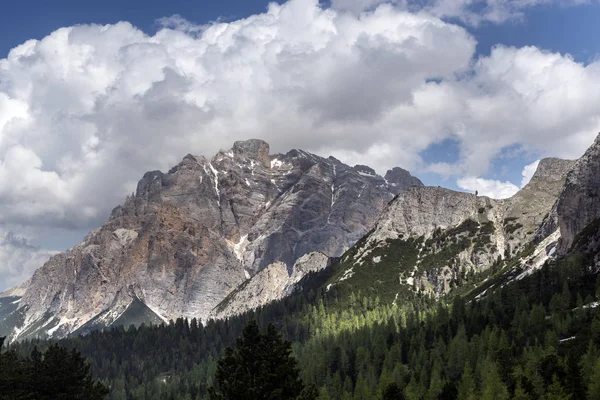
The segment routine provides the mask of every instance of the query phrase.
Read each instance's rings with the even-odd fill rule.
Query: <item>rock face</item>
[[[235,143],[230,151],[221,151],[211,159],[189,155],[167,173],[157,171],[147,172],[139,182],[135,194],[127,198],[124,204],[115,208],[105,225],[93,231],[77,246],[53,257],[36,272],[22,292],[17,308],[8,319],[19,323],[0,323],[0,334],[9,334],[13,339],[47,335],[61,337],[88,324],[110,325],[132,307],[162,320],[181,317],[206,319],[217,305],[238,286],[271,264],[278,263],[278,274],[285,269],[290,283],[304,270],[294,267],[301,256],[316,250],[330,256],[339,256],[371,228],[382,210],[394,195],[421,182],[402,169],[389,170],[385,179],[366,166],[350,167],[333,158],[326,159],[300,150],[292,150],[286,154],[269,155],[269,144],[258,139]]]
[[[222,319],[260,307],[272,301],[281,299],[293,293],[299,281],[310,272],[320,271],[329,265],[331,258],[321,252],[310,252],[298,259],[292,268],[293,272],[289,275],[285,264],[278,261],[268,266],[246,281],[230,294],[212,310],[209,318]]]
[[[353,280],[370,279],[375,273],[373,269],[385,270],[387,275],[396,276],[401,285],[406,285],[414,290],[429,292],[437,295],[446,293],[454,286],[464,283],[471,273],[485,270],[501,259],[516,255],[538,236],[547,248],[554,247],[559,236],[556,224],[552,227],[550,221],[567,174],[575,162],[556,159],[545,159],[540,161],[536,172],[529,183],[510,199],[497,200],[437,187],[412,187],[402,192],[384,209],[373,230],[342,258],[340,273],[330,281],[331,285],[342,282],[346,285]],[[393,295],[397,293],[397,289],[391,288],[388,294]],[[540,234],[543,223],[547,231],[544,235]],[[544,257],[538,251],[536,260]],[[365,282],[356,282],[359,286]]]
[[[573,168],[575,161],[552,158],[547,158],[541,160],[535,173],[529,183],[521,190],[511,198],[505,213],[505,225],[512,225],[511,232],[508,236],[508,242],[513,250],[518,248],[523,244],[529,243],[534,238],[539,241],[548,236],[557,229],[556,216],[553,207],[564,186],[566,175]],[[543,231],[539,228],[543,226]]]
[[[572,170],[568,173],[564,187],[556,206],[557,218],[561,233],[560,251],[566,252],[571,248],[577,235],[600,217],[600,134],[593,144],[575,164]]]

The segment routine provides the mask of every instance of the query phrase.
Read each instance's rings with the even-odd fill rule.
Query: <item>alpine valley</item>
[[[510,199],[498,200],[437,187],[426,187],[404,169],[394,168],[381,177],[365,165],[350,166],[300,150],[271,155],[268,144],[260,140],[237,141],[230,150],[217,153],[212,159],[189,155],[167,173],[149,171],[139,182],[135,193],[114,209],[108,221],[67,252],[54,256],[26,282],[0,297],[0,336],[7,335],[14,349],[23,354],[57,340],[82,352],[90,361],[93,374],[111,387],[110,399],[205,399],[214,378],[217,357],[236,340],[247,321],[256,320],[261,328],[272,322],[292,344],[304,381],[316,385],[320,399],[457,399],[596,399],[600,392],[600,316],[595,309],[600,300],[600,251],[600,136],[579,160],[542,159],[529,183]]]

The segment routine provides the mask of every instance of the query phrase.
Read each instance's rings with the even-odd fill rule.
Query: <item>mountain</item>
[[[501,267],[502,261],[521,255],[520,267],[527,265],[528,269],[540,267],[556,246],[560,235],[556,223],[553,230],[542,234],[541,229],[550,225],[551,214],[562,191],[567,174],[574,165],[573,161],[550,158],[541,160],[536,172],[529,183],[510,199],[498,200],[437,187],[412,187],[397,196],[384,210],[371,231],[343,256],[339,264],[335,266],[336,272],[328,282],[328,288],[340,285],[375,293],[384,300],[393,301],[405,290],[430,293],[437,296],[448,293],[452,288],[477,283],[481,279],[479,275],[493,267]]]
[[[113,330],[60,341],[64,345],[81,350],[89,359],[95,376],[110,384],[113,398],[204,398],[213,379],[217,358],[236,341],[247,322],[255,320],[263,331],[270,322],[292,343],[304,381],[319,388],[319,398],[332,399],[431,398],[600,399],[600,278],[597,267],[599,227],[595,196],[600,187],[596,178],[600,161],[600,145],[597,141],[577,163],[553,159],[542,160],[530,184],[510,199],[499,201],[440,188],[411,187],[390,201],[370,231],[338,259],[317,252],[308,253],[298,259],[292,268],[302,277],[298,282],[285,263],[273,262],[236,288],[210,314],[222,318],[205,324],[180,319],[166,325]],[[149,310],[142,301],[134,300],[136,312],[145,313]],[[31,342],[10,346],[23,352],[31,350]],[[43,340],[35,345],[48,346]]]
[[[408,290],[442,295],[450,292],[453,287],[476,284],[482,279],[478,274],[498,265],[502,259],[509,259],[529,248],[527,255],[519,265],[527,265],[528,270],[540,267],[548,257],[547,247],[554,247],[558,239],[557,224],[543,236],[541,226],[549,226],[552,211],[564,185],[566,175],[576,162],[552,158],[540,160],[537,169],[529,183],[510,199],[498,200],[437,187],[412,186],[398,195],[385,207],[372,230],[344,255],[341,261],[324,258],[313,258],[302,270],[317,272],[331,264],[336,271],[326,283],[327,287],[346,286],[350,293],[365,289],[384,300],[391,301],[402,297],[402,292]],[[304,274],[296,275],[298,279],[289,278],[282,263],[273,263],[235,290],[214,309],[210,316],[214,318],[230,317],[279,299],[299,288],[298,281]],[[539,246],[533,248],[530,244],[536,240]]]
[[[39,269],[17,295],[5,293],[0,308],[0,335],[8,335],[12,340],[41,336],[61,337],[78,330],[85,331],[115,324],[166,321],[180,317],[206,319],[220,302],[242,284],[268,266],[279,263],[290,277],[289,285],[299,278],[298,261],[309,252],[320,252],[332,257],[340,255],[371,229],[381,211],[394,196],[421,182],[400,168],[393,168],[382,178],[371,168],[361,165],[350,167],[331,157],[325,158],[300,150],[271,156],[268,143],[260,140],[237,141],[230,150],[217,153],[212,159],[189,155],[167,173],[151,170],[138,183],[136,192],[127,198],[124,204],[115,208],[103,226],[89,233],[83,241],[68,251],[54,256]],[[326,263],[305,268],[306,270],[320,269]]]

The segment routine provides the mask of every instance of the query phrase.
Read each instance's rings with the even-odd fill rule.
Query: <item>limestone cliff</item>
[[[285,154],[270,155],[268,144],[258,139],[235,143],[229,151],[221,151],[211,159],[189,155],[167,173],[157,171],[147,172],[138,183],[136,192],[113,210],[109,220],[72,249],[53,257],[37,271],[17,298],[18,306],[0,324],[0,334],[9,334],[13,339],[46,335],[60,337],[82,328],[108,326],[127,315],[138,321],[132,314],[134,309],[151,316],[150,321],[174,319],[180,317],[206,319],[217,305],[240,285],[267,266],[278,263],[295,279],[297,260],[309,252],[318,251],[330,256],[339,256],[371,228],[381,211],[394,195],[421,182],[402,169],[390,170],[384,179],[367,166],[348,166],[333,158],[323,158],[301,150],[293,150]]]
[[[442,294],[463,283],[474,273],[485,271],[500,260],[518,254],[540,234],[539,242],[548,237],[554,242],[558,239],[557,226],[551,227],[549,221],[567,174],[574,162],[556,159],[545,159],[540,161],[536,172],[529,183],[510,199],[497,200],[437,187],[412,187],[401,193],[385,208],[372,231],[341,259],[341,271],[330,281],[331,286],[341,282],[348,283],[369,280],[376,270],[383,271],[401,284],[414,290]],[[540,236],[542,223],[546,223],[546,235]],[[552,243],[544,241],[544,246],[552,247]],[[390,294],[398,293],[398,289],[389,290]]]
[[[329,265],[331,258],[320,252],[310,252],[298,259],[292,268],[293,273],[289,275],[285,264],[281,262],[276,262],[266,267],[237,288],[212,310],[209,318],[220,319],[225,318],[251,310],[264,305],[272,301],[281,299],[291,294],[295,291],[297,283],[310,272],[318,272]]]
[[[568,173],[564,187],[556,207],[557,216],[561,234],[560,250],[564,252],[568,251],[573,245],[577,235],[581,233],[584,229],[597,221],[600,216],[600,134],[593,144],[575,164],[572,170]]]

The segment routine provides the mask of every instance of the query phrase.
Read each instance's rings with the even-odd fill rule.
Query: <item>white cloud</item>
[[[532,163],[525,166],[522,171],[522,179],[520,187],[508,181],[503,182],[499,180],[481,178],[477,177],[465,177],[458,179],[456,183],[459,188],[474,193],[476,192],[480,195],[486,196],[497,199],[503,199],[511,197],[515,194],[522,188],[527,185],[537,170],[540,160],[537,160]]]
[[[538,167],[540,160],[537,160],[532,163],[525,166],[522,172],[522,176],[521,187],[522,188],[529,183],[529,182],[535,173]]]
[[[469,78],[441,83],[450,86],[461,111],[453,116],[457,134],[461,139],[462,158],[460,164],[469,174],[478,175],[486,171],[490,160],[505,147],[518,145],[526,150],[538,153],[542,156],[556,156],[566,158],[577,158],[592,142],[600,128],[600,61],[586,65],[575,62],[571,57],[543,51],[534,47],[516,48],[499,46],[494,48],[490,56],[478,59]]]
[[[26,239],[9,232],[4,237],[0,239],[0,275],[3,279],[0,279],[0,292],[20,284],[30,277],[34,271],[52,256],[56,252],[44,250],[34,246],[30,245]]]
[[[267,12],[229,23],[218,23],[197,28],[177,16],[161,22],[166,27],[150,37],[127,23],[112,25],[84,25],[60,29],[39,41],[31,40],[12,50],[6,59],[0,60],[0,104],[0,136],[0,223],[84,228],[98,225],[148,169],[168,169],[189,152],[211,155],[220,148],[229,148],[234,140],[256,137],[267,139],[275,150],[286,151],[294,147],[348,155],[353,159],[379,154],[378,167],[419,163],[418,152],[432,140],[429,136],[413,141],[416,125],[398,127],[398,118],[420,101],[414,93],[430,77],[448,78],[469,67],[476,41],[463,29],[428,15],[414,15],[384,4],[359,17],[319,7],[317,0],[292,0],[283,5],[271,4]]]
[[[229,148],[234,140],[258,137],[270,142],[274,151],[286,151],[295,147],[337,157],[349,163],[370,164],[380,171],[393,166],[436,172],[451,177],[479,177],[488,172],[490,161],[509,146],[538,155],[577,158],[600,132],[600,61],[584,64],[575,62],[570,56],[547,52],[534,47],[517,48],[497,46],[488,57],[474,59],[475,39],[462,27],[443,21],[439,17],[465,17],[476,5],[472,0],[426,2],[426,9],[414,14],[410,3],[380,4],[374,0],[355,0],[346,9],[371,9],[367,12],[355,13],[322,8],[316,0],[292,0],[282,5],[271,4],[265,13],[232,22],[197,26],[177,16],[160,21],[165,28],[150,37],[124,21],[114,25],[82,25],[59,29],[41,40],[31,40],[13,49],[5,59],[0,59],[0,208],[0,228],[29,232],[63,228],[84,230],[100,225],[114,206],[122,201],[146,170],[168,169],[189,152],[211,156],[218,148]],[[448,138],[459,143],[459,162],[427,165],[419,158],[419,152]],[[462,178],[463,188],[502,198],[515,189],[517,185],[474,178]],[[498,1],[485,2],[483,15],[491,10],[521,10],[540,1]]]
[[[382,3],[393,3],[397,8],[416,12],[426,12],[443,19],[457,19],[469,25],[476,26],[484,22],[490,22],[498,24],[511,20],[523,21],[525,11],[534,7],[543,5],[568,6],[574,6],[596,2],[598,0],[389,0],[332,0],[331,3],[333,8],[358,14],[375,6]]]
[[[493,180],[473,177],[465,177],[457,180],[457,186],[462,189],[473,193],[478,192],[478,195],[485,196],[496,199],[503,199],[511,197],[518,192],[519,187],[510,182],[502,182],[497,180]]]

